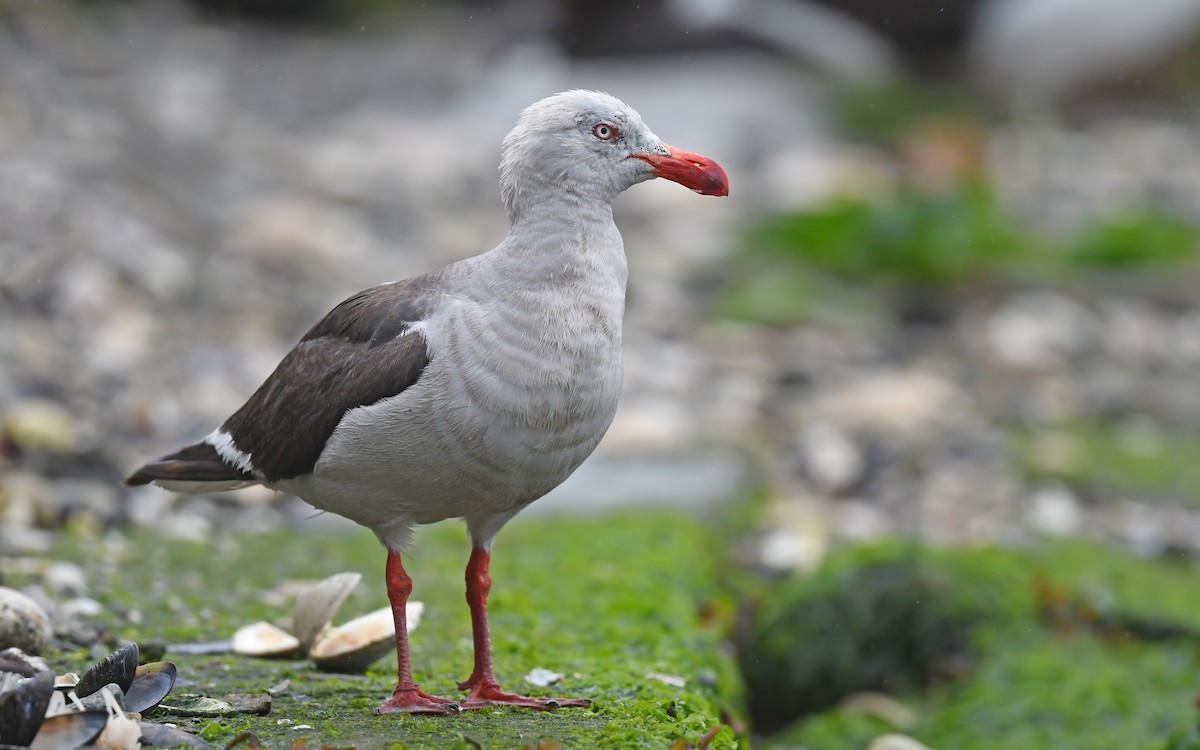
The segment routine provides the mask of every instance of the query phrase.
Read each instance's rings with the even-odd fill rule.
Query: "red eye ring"
[[[601,122],[595,125],[592,130],[593,136],[602,141],[612,141],[617,139],[620,134],[619,130],[614,126],[608,123]]]

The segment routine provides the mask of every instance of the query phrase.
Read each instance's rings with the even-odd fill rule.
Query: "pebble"
[[[70,453],[76,446],[78,433],[75,420],[69,411],[60,403],[46,399],[29,399],[14,404],[0,416],[0,432],[6,435],[17,446],[26,450],[40,450],[55,453]]]
[[[50,616],[39,604],[26,594],[7,587],[0,587],[0,646],[7,648],[14,648],[33,656],[39,655],[50,646],[53,635]]]
[[[121,472],[219,424],[261,381],[296,337],[341,297],[380,280],[409,276],[491,245],[504,229],[503,211],[495,191],[496,142],[534,92],[590,70],[558,56],[492,50],[503,65],[492,86],[467,85],[444,72],[478,66],[474,45],[430,46],[428,71],[414,66],[380,106],[380,69],[327,65],[356,41],[326,40],[319,50],[281,38],[276,53],[300,70],[285,81],[295,95],[264,97],[264,77],[236,75],[249,30],[175,14],[114,14],[102,20],[113,36],[131,40],[127,54],[105,53],[105,85],[83,96],[71,71],[46,76],[44,62],[0,45],[0,88],[9,117],[0,122],[0,269],[0,296],[6,303],[0,336],[0,547],[7,553],[47,555],[59,523],[80,515],[105,526],[128,520],[171,538],[210,541],[226,528],[262,529],[291,524],[349,529],[330,513],[313,522],[305,504],[261,489],[213,502],[152,489],[117,490]],[[1127,278],[1064,289],[997,291],[952,307],[944,328],[912,325],[891,316],[864,324],[815,322],[778,330],[707,320],[726,251],[762,211],[795,209],[832,196],[887,191],[897,168],[885,153],[838,140],[824,120],[819,87],[798,81],[789,66],[758,55],[748,62],[697,55],[685,67],[665,66],[619,81],[650,120],[696,150],[716,152],[741,184],[738,201],[706,203],[668,184],[647,185],[618,205],[631,265],[623,404],[599,454],[532,511],[665,504],[694,510],[742,496],[761,479],[802,470],[802,489],[832,503],[811,519],[764,534],[764,564],[802,568],[822,559],[832,534],[852,541],[900,531],[951,542],[1028,533],[1059,535],[1096,533],[1142,550],[1163,549],[1192,528],[1178,499],[1143,495],[1067,501],[1060,490],[1027,483],[1003,438],[977,449],[980,425],[1022,423],[1038,428],[1038,461],[1069,463],[1081,448],[1059,424],[1141,414],[1167,437],[1200,424],[1200,392],[1193,384],[1200,353],[1200,313],[1194,279],[1150,284]],[[1126,200],[1200,218],[1200,153],[1193,120],[1140,113],[1079,126],[1050,121],[995,126],[986,134],[988,169],[1007,208],[1038,228],[1070,229]],[[715,113],[685,96],[698,77],[728,82],[738,104]],[[81,49],[93,25],[66,23],[61,49]],[[187,33],[207,52],[149,41]],[[85,596],[87,588],[62,590],[47,579],[56,596]],[[422,149],[404,148],[405,137],[420,133]],[[155,180],[138,178],[152,162]]]
[[[858,692],[848,695],[839,702],[837,708],[841,711],[879,718],[899,729],[910,729],[916,725],[919,717],[916,711],[912,708],[886,693],[874,692]]]
[[[1085,514],[1078,499],[1069,488],[1059,485],[1037,488],[1029,499],[1028,521],[1036,531],[1049,535],[1062,537],[1079,535],[1084,529]]]
[[[833,494],[840,494],[849,490],[862,479],[866,464],[864,456],[852,438],[836,424],[829,422],[818,422],[804,428],[799,437],[799,454],[803,470],[818,490]]]
[[[43,581],[46,587],[58,595],[81,595],[86,593],[88,589],[86,575],[82,567],[74,563],[63,561],[58,561],[48,566],[43,573]]]
[[[556,684],[562,680],[565,675],[540,667],[536,667],[525,676],[525,681],[538,687],[545,687]]]
[[[999,361],[1010,366],[1034,369],[1052,369],[1066,366],[1068,357],[1086,347],[1099,324],[1094,315],[1076,300],[1061,294],[1046,292],[1032,292],[1014,295],[992,314],[988,330],[989,340],[995,355]]]
[[[867,750],[932,750],[914,738],[905,735],[897,734],[885,734],[877,737],[872,740],[867,747]]]
[[[221,699],[227,702],[235,712],[254,715],[265,715],[270,712],[273,700],[272,695],[266,691],[259,693],[242,693],[225,695]]]

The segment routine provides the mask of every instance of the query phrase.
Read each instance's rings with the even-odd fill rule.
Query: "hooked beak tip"
[[[729,183],[727,175],[721,166],[713,160],[703,156],[681,150],[663,143],[667,154],[635,154],[633,157],[645,161],[652,166],[651,173],[656,176],[676,182],[702,195],[725,196],[729,195]]]

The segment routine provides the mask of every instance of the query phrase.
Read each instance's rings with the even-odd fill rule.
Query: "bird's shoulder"
[[[414,278],[378,285],[356,293],[335,307],[311,328],[301,339],[298,348],[305,343],[327,339],[376,347],[410,331],[413,326],[427,319],[444,295],[439,283],[441,274],[426,274]]]

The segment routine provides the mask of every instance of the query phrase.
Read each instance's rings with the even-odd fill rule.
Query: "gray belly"
[[[621,383],[619,351],[601,365],[565,375],[560,367],[529,371],[510,379],[491,369],[466,367],[435,357],[419,382],[400,395],[348,412],[329,441],[312,475],[287,488],[317,506],[374,528],[392,524],[402,515],[419,524],[455,517],[485,515],[519,509],[562,483],[593,451],[615,415]]]

